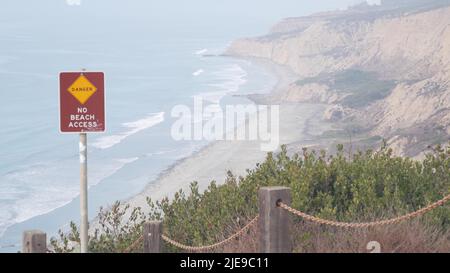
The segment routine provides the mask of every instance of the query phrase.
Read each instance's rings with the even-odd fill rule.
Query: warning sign
[[[104,74],[101,72],[65,72],[60,74],[60,131],[64,133],[101,132],[105,132],[105,110],[104,87]]]
[[[97,88],[87,79],[85,75],[81,74],[78,78],[69,88],[68,90],[80,103],[84,105],[89,99],[97,90]]]

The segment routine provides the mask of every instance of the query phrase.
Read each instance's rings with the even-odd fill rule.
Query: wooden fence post
[[[148,222],[144,224],[143,232],[144,244],[144,253],[160,253],[161,251],[161,244],[162,226],[162,222],[160,221],[155,221],[151,222]]]
[[[47,251],[47,238],[46,233],[36,230],[29,230],[31,231],[27,231],[23,232],[22,245],[22,253],[46,253]]]
[[[291,197],[290,188],[284,187],[267,187],[259,189],[259,224],[258,222],[259,230],[259,247],[261,253],[292,253],[291,219],[288,212],[278,207],[277,203],[281,201],[289,206],[291,202]]]

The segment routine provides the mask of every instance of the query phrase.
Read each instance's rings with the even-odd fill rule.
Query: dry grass
[[[224,246],[215,250],[215,252],[226,253],[258,253],[258,238],[259,236],[257,226],[253,225],[244,235],[237,239],[232,243]],[[238,223],[238,220],[229,225],[226,229],[223,234],[222,234],[216,239],[219,241],[226,239],[230,234],[234,234],[235,232],[239,231],[241,226],[244,226]],[[252,219],[248,218],[243,221],[244,224],[249,223]]]
[[[373,249],[368,246],[369,242],[378,242],[381,248],[381,253],[450,253],[450,232],[443,233],[433,226],[429,226],[418,220],[416,220],[396,225],[358,230],[330,228],[326,228],[311,224],[302,224],[295,227],[296,240],[295,245],[295,252],[308,253],[367,253]]]
[[[369,242],[378,242],[381,248],[381,253],[450,253],[450,231],[444,232],[440,231],[435,227],[426,224],[418,219],[400,224],[389,226],[358,230],[334,228],[319,226],[315,224],[307,223],[296,224],[293,231],[294,237],[294,252],[299,253],[370,253],[373,249],[368,247]],[[232,243],[213,251],[213,252],[230,253],[254,253],[258,252],[258,231],[255,225],[243,236]],[[226,236],[239,230],[239,226],[243,226],[236,223],[232,223],[217,240],[224,240]]]

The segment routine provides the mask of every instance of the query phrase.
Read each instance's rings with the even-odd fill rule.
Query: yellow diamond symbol
[[[80,75],[77,79],[68,89],[68,90],[80,103],[84,105],[89,99],[97,90],[97,89],[84,75]]]

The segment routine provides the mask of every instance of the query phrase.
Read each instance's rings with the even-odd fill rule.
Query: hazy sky
[[[23,11],[28,10],[35,13],[37,7],[42,7],[45,11],[49,8],[57,9],[63,6],[71,6],[70,2],[74,3],[81,2],[78,8],[83,9],[93,9],[97,11],[104,10],[120,10],[124,12],[131,11],[143,11],[142,7],[149,7],[156,10],[163,10],[172,14],[189,13],[197,13],[221,11],[226,13],[233,12],[243,13],[254,12],[265,14],[270,14],[274,13],[283,16],[296,14],[300,10],[306,12],[310,12],[323,9],[333,9],[364,1],[365,0],[264,0],[40,0],[36,1],[32,0],[2,0],[1,10],[5,11],[11,8],[16,8]]]
[[[2,0],[0,11],[1,14],[10,18],[19,18],[24,16],[38,16],[43,20],[49,16],[54,16],[63,15],[67,12],[80,12],[84,14],[95,14],[99,16],[106,15],[133,17],[146,16],[150,16],[163,17],[167,16],[194,17],[198,16],[205,17],[223,16],[254,17],[262,17],[274,20],[285,17],[303,15],[322,10],[330,10],[345,7],[351,4],[362,2],[362,0],[37,0]],[[82,5],[70,5],[67,3],[80,1]]]
[[[32,27],[38,29],[38,32],[65,31],[77,26],[94,29],[111,31],[120,28],[148,33],[149,28],[159,31],[171,32],[188,30],[200,32],[204,30],[211,34],[211,29],[219,31],[233,32],[238,36],[246,35],[263,34],[267,32],[273,24],[283,18],[306,15],[320,11],[341,9],[353,4],[362,2],[362,0],[1,0],[0,15],[0,29],[11,28],[16,29],[23,26],[28,29]],[[75,3],[81,1],[81,5],[69,5],[70,2]]]

